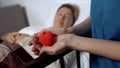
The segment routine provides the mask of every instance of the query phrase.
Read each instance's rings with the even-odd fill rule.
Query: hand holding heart
[[[54,44],[56,40],[55,37],[56,36],[52,33],[50,32],[46,32],[44,33],[39,35],[39,42],[44,46],[50,46]]]

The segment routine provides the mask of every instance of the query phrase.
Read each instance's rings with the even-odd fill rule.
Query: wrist
[[[85,42],[84,37],[77,36],[73,34],[72,34],[69,41],[68,46],[69,49],[80,50],[81,51],[85,51],[86,46],[84,44]]]
[[[74,34],[70,34],[68,41],[68,47],[69,49],[73,49],[74,41],[74,37],[75,35]]]
[[[65,28],[65,33],[68,34],[72,32],[72,28],[71,27],[66,29]]]

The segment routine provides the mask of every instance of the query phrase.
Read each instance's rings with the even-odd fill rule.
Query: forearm
[[[85,35],[90,34],[91,30],[90,21],[90,17],[89,17],[81,23],[68,29],[68,33],[72,33],[80,36],[87,36]]]
[[[73,41],[69,43],[69,47],[76,50],[90,52],[90,53],[102,56],[113,59],[118,60],[120,61],[120,52],[119,54],[120,48],[120,42],[116,41],[111,41],[103,40],[93,39],[82,37],[74,36],[71,40]]]

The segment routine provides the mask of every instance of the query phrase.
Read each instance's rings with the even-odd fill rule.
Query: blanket
[[[33,58],[18,44],[12,44],[6,41],[4,41],[0,43],[0,68],[17,68],[22,65],[34,59]]]

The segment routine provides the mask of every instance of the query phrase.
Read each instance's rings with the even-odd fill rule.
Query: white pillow
[[[35,33],[39,32],[40,30],[44,28],[45,27],[37,26],[27,26],[29,27],[25,27],[20,30],[19,33],[22,33],[32,35]]]

